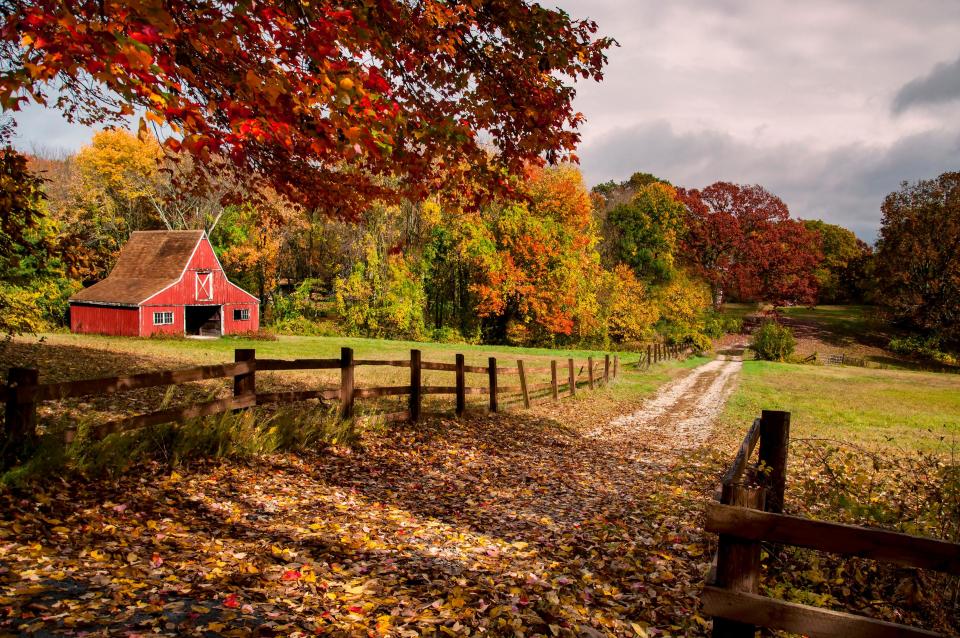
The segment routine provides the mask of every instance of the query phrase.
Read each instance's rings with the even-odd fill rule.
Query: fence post
[[[410,421],[415,422],[419,421],[421,414],[422,399],[421,392],[422,384],[421,351],[413,348],[410,352],[410,386],[409,403]]]
[[[568,380],[569,388],[568,388],[570,396],[576,396],[576,379],[575,366],[574,359],[570,358],[568,360]]]
[[[588,375],[589,389],[594,391],[595,387],[593,361],[593,357],[588,357]]]
[[[465,360],[464,355],[458,353],[456,356],[456,416],[462,416],[465,411]]]
[[[653,348],[651,344],[648,344],[647,349],[647,354],[646,367],[649,369],[652,364],[652,352]]]
[[[761,482],[768,490],[766,502],[766,511],[781,514],[783,510],[786,480],[786,470],[789,444],[790,412],[763,410],[761,415],[759,453],[759,461],[770,468],[770,472],[761,477]]]
[[[34,397],[20,398],[18,391],[22,387],[38,386],[39,370],[15,367],[9,370],[8,375],[6,407],[5,414],[5,431],[0,439],[0,467],[6,467],[26,458],[27,454],[36,444],[37,404]]]
[[[558,377],[558,371],[557,364],[556,360],[551,360],[550,364],[551,370],[551,388],[552,398],[555,403],[559,400]]]
[[[761,546],[759,542],[743,540],[720,533],[717,553],[716,586],[738,592],[759,593],[759,585]],[[762,510],[764,505],[764,488],[748,488],[741,485],[724,485],[721,501],[724,504]],[[713,638],[755,638],[756,627],[749,624],[714,617]]]
[[[497,359],[491,356],[488,360],[489,392],[489,408],[490,412],[495,413],[498,411],[498,406],[497,395],[498,391],[497,376]]]
[[[619,359],[619,355],[615,355],[613,361],[613,378],[616,379],[618,375]]]
[[[344,420],[351,418],[353,416],[354,404],[354,354],[352,348],[342,347],[340,365],[341,371],[340,404],[340,417]]]
[[[256,357],[256,353],[255,349],[235,349],[235,362],[250,362],[254,368],[250,372],[234,376],[234,383],[233,394],[234,398],[250,395],[256,395],[256,382],[255,378]],[[234,410],[235,413],[240,410]]]
[[[605,386],[609,384],[610,376],[611,362],[609,354],[604,354],[604,363],[603,382]]]
[[[522,396],[525,408],[529,409],[531,406],[527,386],[524,366],[524,362],[521,360],[517,361],[518,372]]]

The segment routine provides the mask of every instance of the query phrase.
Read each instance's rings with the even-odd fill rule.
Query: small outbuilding
[[[204,230],[190,231],[135,231],[121,250],[115,266],[107,278],[77,293],[70,298],[70,323],[72,332],[126,336],[149,336],[154,334],[216,336],[254,331],[259,329],[259,299],[228,280]]]

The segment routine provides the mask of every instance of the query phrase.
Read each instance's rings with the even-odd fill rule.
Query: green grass
[[[723,315],[736,318],[741,320],[748,315],[759,311],[759,304],[751,303],[728,303],[723,305],[722,312]]]
[[[823,305],[810,308],[801,306],[780,308],[780,312],[786,316],[796,320],[815,324],[827,330],[843,335],[860,335],[877,329],[879,325],[876,315],[876,309],[870,306],[856,305]]]
[[[950,443],[960,446],[960,376],[943,374],[828,366],[811,366],[746,360],[739,386],[729,402],[721,419],[724,428],[741,436],[762,409],[785,410],[792,413],[791,436],[795,438],[828,438],[873,448],[929,451],[949,449]]]

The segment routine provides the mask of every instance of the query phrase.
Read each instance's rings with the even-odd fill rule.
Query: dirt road
[[[617,417],[591,434],[608,438],[643,438],[647,443],[647,447],[661,451],[681,451],[700,447],[705,441],[710,432],[712,422],[723,408],[727,399],[735,387],[742,365],[742,350],[738,349],[693,370],[689,374],[666,385],[640,409],[633,413]]]

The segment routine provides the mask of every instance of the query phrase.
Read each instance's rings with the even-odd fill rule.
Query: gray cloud
[[[582,149],[583,169],[589,184],[610,180],[624,180],[634,171],[651,172],[679,186],[702,187],[717,181],[760,184],[784,199],[795,217],[821,219],[846,226],[870,243],[875,240],[880,221],[880,206],[885,196],[900,187],[901,182],[933,177],[949,170],[960,170],[960,131],[935,130],[907,136],[888,146],[852,144],[824,150],[797,141],[773,146],[753,145],[716,130],[677,133],[667,121],[659,120],[615,130],[596,139]]]
[[[937,64],[927,75],[912,80],[901,87],[895,96],[892,105],[893,112],[899,114],[914,106],[929,104],[936,104],[960,99],[960,58],[953,62]]]

